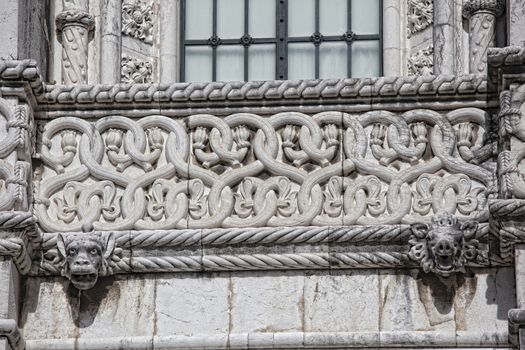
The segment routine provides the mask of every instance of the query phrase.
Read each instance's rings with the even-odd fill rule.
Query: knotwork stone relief
[[[111,274],[112,270],[110,264],[111,257],[115,250],[115,240],[114,236],[110,234],[104,239],[97,235],[88,233],[79,235],[58,235],[57,240],[58,256],[59,260],[58,265],[60,266],[62,275],[68,278],[75,287],[80,290],[84,290],[92,288],[96,283],[99,275],[104,275]]]
[[[159,115],[135,119],[119,116],[102,118],[94,122],[72,117],[65,117],[45,123],[39,153],[43,163],[36,185],[35,212],[43,229],[48,232],[80,231],[83,225],[92,225],[97,230],[159,229],[257,227],[324,226],[414,223],[425,217],[445,211],[461,217],[487,221],[487,199],[493,197],[492,151],[486,149],[485,111],[465,107],[445,114],[429,110],[414,110],[400,114],[384,111],[373,111],[358,116],[337,112],[324,112],[312,116],[295,112],[264,116],[245,113],[234,114],[224,118],[201,114],[178,120]]]
[[[424,272],[432,272],[444,276],[448,276],[453,273],[460,271],[464,271],[464,267],[467,260],[473,260],[477,257],[478,251],[478,240],[474,238],[478,225],[477,221],[470,220],[463,222],[459,222],[457,218],[445,212],[432,217],[430,224],[422,223],[418,223],[412,224],[412,235],[409,241],[411,245],[409,256],[414,260],[419,262]]]

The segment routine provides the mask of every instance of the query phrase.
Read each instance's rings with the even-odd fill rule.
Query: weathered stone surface
[[[356,270],[358,271],[334,271],[329,273],[317,272],[306,274],[304,285],[304,332],[370,332],[379,331],[380,304],[379,293],[379,279],[376,271]]]
[[[521,0],[509,0],[508,3],[510,18],[507,25],[508,44],[510,45],[525,46],[525,1]]]
[[[180,274],[158,277],[156,283],[156,299],[155,303],[156,323],[156,335],[163,335],[225,334],[227,334],[230,326],[231,290],[231,281],[229,273],[222,273],[218,274]]]
[[[90,290],[81,292],[62,279],[37,278],[28,280],[27,291],[21,320],[24,330],[24,336],[28,339],[71,338],[104,338],[112,336],[140,336],[153,334],[154,326],[154,303],[155,279],[144,275],[130,278],[102,278],[96,286]]]
[[[19,289],[19,274],[12,259],[8,257],[0,257],[0,319],[17,319],[19,312],[18,313]]]
[[[297,332],[304,330],[304,321],[303,317],[305,304],[303,293],[304,283],[304,274],[300,272],[273,272],[269,273],[241,274],[232,276],[230,332],[235,333],[264,333]]]

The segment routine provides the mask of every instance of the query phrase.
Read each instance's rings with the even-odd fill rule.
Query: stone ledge
[[[499,347],[504,348],[508,347],[506,332],[495,332],[491,333],[459,331],[455,333],[451,332],[439,332],[418,331],[414,332],[325,332],[307,333],[303,332],[289,333],[255,333],[207,334],[188,336],[167,336],[112,338],[28,340],[26,350],[40,350],[51,349],[55,350],[84,349],[96,350],[127,349],[154,349],[158,350],[189,349],[205,349],[209,350],[230,349],[344,349],[359,347],[398,347],[402,348],[415,347],[421,348],[426,347]]]

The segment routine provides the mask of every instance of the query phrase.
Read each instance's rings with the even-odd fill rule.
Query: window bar
[[[216,81],[217,73],[217,46],[219,45],[212,45],[212,81]],[[213,0],[213,8],[212,12],[213,22],[213,30],[212,37],[215,38],[217,37],[217,0]]]
[[[383,0],[379,0],[379,29],[378,27],[379,34],[378,32],[379,38],[379,76],[383,76]]]
[[[277,12],[277,33],[278,39],[276,45],[277,54],[276,57],[276,78],[281,80],[288,79],[287,58],[287,43],[288,45],[287,36],[287,16],[288,0],[275,0],[278,1],[278,6],[276,6]]]
[[[181,1],[181,12],[179,16],[181,19],[180,41],[182,48],[181,52],[182,51],[180,59],[181,60],[180,69],[180,81],[184,82],[185,80],[185,56],[186,52],[185,37],[185,25],[186,21],[185,6],[185,0]]]
[[[352,45],[352,40],[347,39],[347,76],[348,78],[352,77],[352,51],[351,53]],[[352,0],[347,0],[347,32],[348,34],[352,33],[352,26],[351,22],[352,14],[351,16],[352,8]]]
[[[251,0],[245,0],[244,3],[244,36],[249,39],[249,1]],[[245,42],[244,47],[244,80],[248,82],[249,57],[249,50],[250,44]]]
[[[315,54],[315,79],[319,79],[319,73],[320,49],[321,41],[322,43],[322,37],[319,31],[320,25],[320,13],[319,15],[320,7],[320,0],[315,0],[315,32],[313,36],[312,37],[313,40],[314,38]],[[316,40],[315,41],[314,36],[318,36],[316,37],[321,40]]]

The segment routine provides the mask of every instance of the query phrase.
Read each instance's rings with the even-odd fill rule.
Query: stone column
[[[502,14],[504,10],[504,0],[465,0],[463,7],[463,15],[469,22],[469,73],[482,74],[486,74],[487,70],[487,51],[489,47],[493,47],[495,43],[496,18]]]
[[[179,2],[163,0],[160,4],[159,22],[160,26],[160,82],[165,83],[172,83],[178,81],[178,71],[177,67],[179,66],[178,57],[178,33],[177,29],[178,25],[177,21],[178,15],[178,6]]]
[[[122,0],[104,0],[102,4],[102,12],[101,28],[102,32],[101,37],[100,62],[100,82],[104,84],[115,84],[120,82],[120,71],[121,49],[122,14]]]
[[[434,74],[455,74],[455,48],[454,25],[454,18],[455,0],[434,0],[434,17],[433,40],[434,44],[433,57]]]
[[[383,68],[384,76],[398,76],[403,74],[401,67],[401,61],[402,51],[404,47],[404,43],[402,39],[406,36],[405,31],[405,26],[403,26],[403,31],[401,31],[401,22],[405,15],[402,6],[402,1],[398,0],[383,0],[383,58],[384,56]]]
[[[62,82],[65,84],[78,84],[87,83],[88,49],[88,43],[90,39],[90,33],[94,28],[94,19],[88,12],[88,0],[63,0],[63,11],[57,15],[56,20],[57,32],[58,38],[62,45]]]

